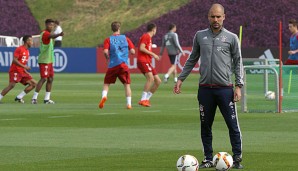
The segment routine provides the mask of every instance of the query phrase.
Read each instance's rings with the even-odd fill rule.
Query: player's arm
[[[108,49],[104,49],[103,52],[106,59],[109,60],[109,50]]]
[[[128,47],[131,54],[135,54],[135,47],[131,40],[127,37],[126,38],[126,39],[128,43]]]
[[[181,93],[181,87],[183,82],[188,76],[198,61],[200,56],[200,48],[198,40],[197,42],[198,33],[194,36],[193,43],[192,51],[191,53],[185,64],[181,73],[178,78],[178,80],[173,89],[173,91],[176,95],[177,94]]]
[[[150,51],[145,48],[146,47],[145,43],[141,43],[140,46],[139,50],[142,52],[152,56],[157,60],[159,60],[159,56],[154,53]]]
[[[180,53],[184,54],[182,55],[185,56],[185,54],[182,49],[179,42],[178,35],[177,33],[174,33],[174,42],[175,46],[179,49]]]
[[[235,84],[236,86],[239,85],[239,87],[243,86],[244,82],[243,81],[243,75],[244,75],[243,71],[243,67],[242,58],[240,50],[239,40],[237,36],[236,35],[231,46],[231,54],[232,56],[235,73]]]
[[[197,39],[198,35],[198,32],[194,37],[192,51],[184,66],[182,71],[178,78],[178,80],[181,80],[183,82],[191,72],[194,67],[198,61],[200,56],[200,47],[199,43]]]
[[[239,40],[237,36],[235,36],[234,41],[231,48],[231,53],[233,61],[233,63],[235,70],[235,84],[236,86],[234,92],[234,101],[236,102],[240,100],[241,98],[241,88],[243,85],[244,84],[243,79],[243,66],[241,54],[240,49],[240,45]]]
[[[296,50],[292,50],[287,53],[290,54],[290,55],[298,53],[298,49]]]
[[[18,61],[18,57],[16,56],[14,56],[12,63],[14,63],[14,64],[23,68],[26,70],[30,70],[32,68],[28,67],[30,66],[24,65]]]
[[[60,36],[64,36],[64,32],[63,31],[58,34],[50,34],[48,37],[48,39],[52,39],[50,38],[54,39]]]
[[[165,45],[165,35],[162,40],[162,44],[160,49],[160,53],[159,56],[161,57],[163,53]]]
[[[45,44],[49,44],[51,39],[58,38],[56,37],[62,36],[65,34],[62,32],[58,34],[52,34],[48,32],[44,32],[43,36],[42,37],[42,42]]]
[[[292,50],[288,51],[288,54],[291,55],[298,53],[298,49],[294,50]],[[296,41],[298,41],[298,36],[296,36]]]
[[[109,56],[110,40],[109,38],[108,38],[104,40],[104,48],[103,53],[106,59],[109,60],[110,57]]]

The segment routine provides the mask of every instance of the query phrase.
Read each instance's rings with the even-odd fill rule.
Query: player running
[[[40,77],[41,77],[36,87],[34,94],[32,98],[32,104],[37,104],[37,100],[39,92],[45,82],[46,82],[46,91],[44,101],[45,104],[54,104],[55,102],[51,100],[50,101],[50,97],[52,86],[54,74],[53,66],[54,58],[54,46],[53,39],[54,39],[65,34],[62,32],[58,34],[52,34],[51,32],[54,30],[55,24],[54,20],[50,19],[45,20],[46,29],[40,33],[40,53],[38,59],[39,66],[40,70]]]
[[[178,34],[176,32],[177,29],[175,24],[170,24],[169,27],[169,32],[165,34],[162,40],[162,44],[161,46],[160,53],[159,57],[161,58],[165,47],[166,47],[170,61],[171,65],[167,72],[164,76],[164,83],[167,83],[170,76],[173,72],[174,80],[175,84],[176,83],[178,79],[177,78],[177,71],[176,67],[177,63],[176,64],[177,58],[177,57],[181,52],[184,57],[185,55],[185,54],[182,49],[179,42],[178,38]]]
[[[24,44],[16,49],[14,52],[14,56],[9,72],[9,85],[5,88],[2,91],[0,95],[0,100],[11,90],[15,87],[16,83],[20,83],[24,85],[28,85],[15,99],[15,101],[20,103],[24,103],[23,97],[33,89],[34,89],[36,85],[36,81],[35,81],[27,70],[31,69],[27,64],[29,57],[29,50],[28,50],[33,44],[32,36],[30,35],[24,35],[23,40]]]
[[[153,95],[159,86],[161,82],[161,80],[158,75],[156,71],[153,67],[152,68],[151,61],[153,56],[156,60],[160,60],[159,56],[152,52],[152,39],[151,39],[156,33],[157,28],[155,24],[151,23],[147,25],[147,33],[143,34],[139,42],[139,49],[137,59],[137,65],[140,71],[143,73],[146,78],[146,83],[145,83],[141,99],[138,104],[141,105],[145,107],[149,107],[151,106],[150,101],[151,96]]]
[[[105,76],[102,94],[102,98],[99,104],[99,108],[102,109],[107,99],[107,96],[110,84],[114,84],[115,83],[117,78],[121,81],[124,86],[127,103],[127,109],[131,109],[132,108],[131,101],[130,74],[129,69],[127,65],[128,62],[129,52],[132,54],[135,54],[135,51],[134,46],[132,42],[129,38],[124,35],[120,35],[120,31],[121,23],[116,21],[111,23],[111,28],[113,32],[113,35],[108,38],[105,39],[104,44],[104,54],[108,62],[109,62],[108,69]]]
[[[289,22],[288,27],[292,35],[291,34],[290,41],[290,50],[288,52],[289,56],[287,60],[285,61],[284,65],[298,65],[298,22],[294,19],[290,19]]]

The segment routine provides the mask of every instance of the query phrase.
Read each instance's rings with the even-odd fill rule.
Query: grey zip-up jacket
[[[162,41],[162,45],[160,50],[160,54],[161,56],[164,50],[164,47],[166,47],[168,54],[169,55],[176,55],[183,51],[179,43],[178,37],[177,33],[175,33],[171,31],[169,32],[163,37]]]
[[[235,85],[243,86],[243,68],[241,52],[239,40],[236,34],[232,33],[224,28],[223,27],[218,34],[214,34],[210,28],[197,32],[194,38],[192,51],[189,57],[184,66],[183,70],[177,79],[184,81],[198,61],[201,57],[200,70],[199,68],[200,76],[199,85],[202,86],[216,87],[217,86],[233,86],[232,79],[232,74],[235,73]]]

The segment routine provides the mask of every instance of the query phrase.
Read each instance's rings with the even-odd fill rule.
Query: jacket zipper
[[[213,69],[212,71],[213,65],[213,58],[214,54],[213,56],[214,50],[214,45],[215,37],[213,37],[212,42],[212,46],[211,57],[210,61],[211,65],[210,69],[211,77],[211,88],[213,88]]]

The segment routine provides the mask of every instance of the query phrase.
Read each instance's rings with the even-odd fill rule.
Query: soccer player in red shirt
[[[155,24],[151,23],[147,25],[147,33],[143,34],[139,42],[139,49],[137,59],[137,65],[140,71],[143,73],[146,78],[146,83],[145,83],[141,99],[138,104],[146,107],[150,107],[151,106],[150,101],[149,101],[151,97],[155,92],[159,86],[161,82],[161,80],[158,75],[155,69],[151,66],[152,57],[159,61],[159,56],[152,52],[152,38],[156,33],[157,28]]]
[[[127,64],[128,63],[129,51],[131,54],[135,54],[135,51],[134,46],[132,42],[129,38],[124,35],[120,35],[120,31],[121,23],[119,22],[112,22],[111,26],[112,32],[113,30],[113,35],[108,38],[105,39],[104,44],[104,54],[109,64],[108,69],[105,76],[102,94],[102,98],[99,104],[99,108],[103,108],[106,101],[109,88],[109,85],[115,83],[117,78],[121,81],[124,86],[125,90],[125,93],[127,101],[127,109],[132,109],[131,102],[130,73]]]
[[[35,88],[36,84],[36,82],[32,77],[27,70],[28,70],[32,69],[30,67],[26,65],[28,61],[29,57],[29,50],[28,50],[33,44],[32,36],[28,35],[24,35],[23,40],[24,44],[16,49],[14,53],[14,57],[9,71],[9,85],[5,88],[2,91],[0,95],[0,100],[12,89],[15,87],[16,83],[20,82],[20,83],[24,85],[28,85],[15,99],[15,101],[20,103],[24,103],[23,97],[33,89]]]

